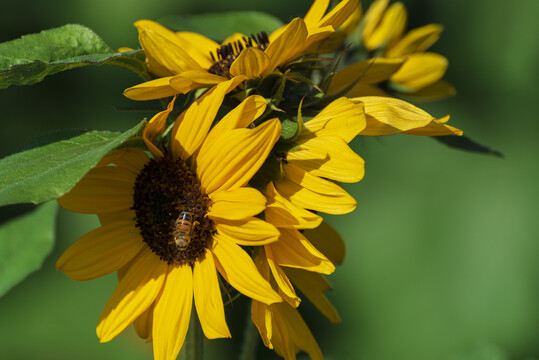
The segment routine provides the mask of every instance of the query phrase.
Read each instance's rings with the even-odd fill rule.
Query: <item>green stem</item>
[[[203,335],[199,319],[197,313],[193,310],[191,314],[191,319],[189,329],[187,334],[186,339],[179,357],[180,360],[203,360]]]
[[[244,332],[244,337],[240,356],[239,360],[256,360],[257,347],[259,338],[257,329],[251,319],[251,311],[247,311],[247,320]]]

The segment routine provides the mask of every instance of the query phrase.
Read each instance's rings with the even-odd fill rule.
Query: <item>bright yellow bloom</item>
[[[102,225],[80,238],[63,253],[55,266],[70,277],[80,281],[93,279],[117,271],[119,282],[98,321],[97,334],[102,342],[110,341],[133,322],[140,336],[153,341],[155,359],[175,360],[186,337],[193,300],[205,335],[209,339],[229,336],[219,284],[218,273],[239,292],[266,305],[283,301],[259,273],[252,259],[239,245],[257,246],[275,242],[280,234],[275,227],[254,216],[264,211],[266,199],[260,192],[246,185],[265,160],[280,135],[280,122],[274,118],[252,129],[245,128],[265,111],[266,101],[258,96],[250,97],[222,118],[218,124],[209,130],[226,93],[237,85],[237,80],[228,80],[208,91],[179,116],[172,131],[170,151],[155,142],[165,129],[167,117],[174,105],[153,117],[142,134],[153,157],[137,149],[125,149],[108,156],[94,168],[68,193],[58,200],[61,206],[75,212],[98,215]]]
[[[364,173],[364,161],[348,147],[348,143],[365,128],[366,120],[362,107],[343,97],[331,103],[312,119],[304,123],[294,141],[295,145],[287,153],[277,153],[282,167],[281,179],[268,183],[264,190],[268,203],[264,214],[266,220],[278,228],[280,235],[277,242],[266,244],[257,254],[255,261],[262,274],[285,301],[277,306],[267,304],[254,300],[252,304],[252,319],[259,331],[265,345],[287,359],[295,359],[297,351],[304,350],[313,359],[322,359],[322,352],[308,327],[296,309],[301,302],[295,291],[294,284],[332,322],[340,322],[338,314],[323,293],[331,288],[322,274],[329,274],[336,270],[332,260],[340,263],[344,255],[344,244],[336,232],[316,214],[306,209],[335,214],[342,214],[352,211],[358,203],[333,181],[354,182],[360,181]],[[313,229],[309,235],[301,233],[302,229]],[[316,243],[311,243],[310,238],[315,239]]]
[[[277,68],[300,56],[315,43],[325,39],[355,11],[358,5],[358,0],[343,0],[326,15],[330,0],[316,0],[311,7],[304,19],[296,18],[287,25],[275,31],[269,36],[262,33],[252,37],[247,37],[237,32],[220,44],[199,34],[190,32],[174,32],[150,20],[142,20],[135,23],[139,33],[139,41],[145,52],[149,70],[160,78],[128,88],[123,92],[126,97],[136,100],[147,100],[167,97],[180,93],[185,93],[201,87],[210,87],[233,78],[246,79],[263,77],[271,73]]]
[[[375,0],[365,14],[363,21],[362,37],[364,48],[374,53],[376,57],[350,66],[342,70],[332,85],[332,91],[336,92],[337,88],[344,89],[359,80],[345,95],[352,97],[357,96],[382,95],[383,93],[372,86],[388,80],[394,90],[402,92],[410,98],[422,100],[429,100],[454,95],[456,89],[442,79],[447,69],[449,62],[444,56],[431,52],[426,52],[438,39],[444,28],[438,24],[431,24],[417,28],[405,33],[407,18],[406,8],[401,2],[397,2],[388,7],[389,0]]]

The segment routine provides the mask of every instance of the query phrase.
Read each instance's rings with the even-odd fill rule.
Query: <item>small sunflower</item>
[[[304,350],[314,359],[322,359],[322,353],[310,330],[297,310],[300,300],[295,291],[294,285],[298,286],[323,314],[335,322],[341,321],[337,313],[322,293],[330,288],[321,274],[330,274],[336,269],[331,260],[311,242],[301,231],[305,229],[324,230],[329,226],[321,222],[323,218],[307,209],[334,214],[342,214],[352,211],[357,205],[354,199],[332,181],[357,182],[364,176],[364,161],[346,145],[365,128],[366,121],[362,107],[343,97],[331,103],[318,114],[301,126],[289,150],[285,152],[277,151],[274,155],[280,166],[280,179],[269,182],[263,190],[268,202],[264,214],[266,221],[274,225],[281,232],[278,241],[258,249],[255,261],[260,272],[285,301],[278,306],[270,305],[254,300],[252,304],[252,319],[259,331],[265,345],[287,359],[295,359],[297,351]],[[344,245],[341,238],[334,232],[323,240],[344,251]]]
[[[153,21],[141,20],[134,23],[139,32],[139,41],[145,52],[149,70],[160,78],[126,89],[123,95],[134,100],[148,100],[162,98],[204,87],[210,87],[233,78],[247,79],[267,76],[279,67],[298,57],[314,44],[326,38],[354,12],[358,5],[358,0],[343,0],[326,15],[329,4],[328,0],[316,0],[311,7],[304,19],[295,18],[289,24],[278,29],[269,35],[263,33],[247,36],[237,33],[232,35],[220,44],[202,35],[191,32],[174,32]]]
[[[376,0],[370,6],[363,19],[363,26],[361,34],[364,48],[375,57],[352,65],[342,70],[334,80],[333,91],[337,88],[344,88],[351,85],[359,79],[356,85],[345,94],[349,96],[380,95],[380,91],[372,86],[387,81],[387,85],[393,90],[401,93],[409,98],[421,100],[431,100],[450,96],[456,94],[453,86],[442,79],[447,69],[449,63],[447,58],[437,53],[427,51],[439,38],[443,29],[442,25],[432,24],[420,27],[404,33],[407,21],[407,12],[405,7],[400,1],[389,6],[389,0]]]
[[[193,300],[205,335],[209,338],[230,337],[221,296],[218,273],[231,285],[246,296],[266,304],[283,301],[259,273],[252,259],[239,245],[256,246],[276,241],[279,233],[274,226],[254,216],[264,211],[266,199],[259,191],[245,186],[262,164],[280,135],[280,122],[276,119],[269,120],[252,129],[245,128],[265,110],[266,100],[257,96],[250,97],[222,118],[217,125],[210,129],[226,93],[238,84],[233,79],[222,83],[207,92],[178,117],[172,131],[170,148],[164,148],[162,142],[156,144],[156,140],[165,130],[167,117],[173,108],[173,101],[166,110],[154,116],[144,130],[143,137],[152,156],[136,149],[120,150],[104,159],[84,177],[69,193],[58,199],[59,204],[70,211],[98,215],[102,226],[83,236],[69,247],[58,260],[56,266],[70,277],[80,281],[93,279],[117,271],[119,282],[98,320],[97,334],[102,342],[110,341],[134,322],[139,335],[153,341],[154,359],[175,359],[181,348],[187,332]]]
[[[280,178],[273,182],[276,192],[286,200],[301,208],[332,214],[344,214],[353,211],[357,205],[356,201],[343,189],[333,181],[349,183],[360,181],[364,175],[364,162],[362,158],[349,148],[348,143],[364,130],[366,126],[365,114],[361,103],[355,103],[344,97],[336,100],[328,105],[310,120],[303,123],[294,141],[290,143],[290,150],[274,153],[274,157],[279,161],[281,170]],[[279,227],[278,223],[273,224]]]

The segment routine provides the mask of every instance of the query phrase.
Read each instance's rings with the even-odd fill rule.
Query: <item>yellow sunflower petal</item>
[[[335,270],[335,266],[319,251],[296,229],[280,229],[281,235],[277,243],[267,245],[266,248],[271,248],[275,262],[281,266],[304,269],[310,271],[329,274]]]
[[[189,325],[193,299],[193,276],[191,267],[187,265],[181,266],[169,266],[163,289],[158,298],[155,305],[152,331],[154,358],[156,360],[165,360],[176,359],[184,342]]]
[[[231,80],[220,83],[194,102],[187,110],[183,112],[177,120],[172,131],[172,152],[175,157],[185,160],[188,158],[197,150],[204,140],[226,94],[239,84],[238,79],[231,79]]]
[[[275,330],[273,343],[277,351],[282,353],[285,358],[293,359],[299,350],[303,350],[309,355],[312,360],[323,360],[323,356],[319,346],[310,330],[298,311],[286,303],[272,305],[274,316],[274,326],[280,328],[280,331]]]
[[[146,29],[152,30],[161,34],[166,37],[170,38],[171,41],[176,41],[175,37],[171,31],[163,26],[153,21],[149,20],[140,20],[134,23],[139,33]],[[159,76],[160,77],[165,77],[170,76],[175,73],[173,72],[157,62],[153,57],[151,53],[145,51],[147,65],[150,72]]]
[[[343,69],[336,73],[332,80],[328,91],[328,95],[336,94],[344,90],[355,82],[358,81],[363,84],[376,84],[388,80],[402,65],[405,61],[405,59],[374,58],[353,64]]]
[[[204,70],[192,70],[183,72],[171,78],[170,82],[170,86],[176,90],[176,92],[185,94],[192,90],[204,87],[210,87],[216,84],[219,84],[228,80],[227,78],[217,75],[212,74]],[[238,84],[242,80],[235,79]]]
[[[267,207],[265,211],[265,220],[279,228],[289,228],[306,229],[315,228],[319,226],[323,219],[316,214],[295,205],[279,194],[276,190],[274,184],[270,182],[263,191],[268,200]]]
[[[153,117],[152,118],[145,127],[143,131],[143,139],[149,150],[154,158],[160,158],[164,156],[161,150],[155,146],[154,141],[165,131],[166,127],[167,119],[171,111],[173,110],[176,97],[175,96],[171,102],[168,105],[166,110],[160,112]]]
[[[405,98],[412,101],[431,101],[438,100],[453,96],[456,94],[456,90],[454,86],[444,80],[440,80],[436,82],[421,89],[414,92],[403,94],[401,95]]]
[[[137,149],[133,148],[129,148],[120,150],[121,154],[120,156],[112,161],[113,163],[122,168],[126,169],[137,176],[149,160],[149,158],[144,151]]]
[[[335,137],[325,136],[327,137],[316,137],[308,140],[302,143],[299,149],[292,151],[287,154],[287,161],[307,171],[312,175],[319,176],[333,180],[343,182],[355,182],[359,181],[363,178],[365,164],[363,159],[353,151],[343,139]],[[319,156],[312,156],[313,153]],[[321,159],[322,155],[326,157]]]
[[[248,126],[256,119],[263,114],[267,106],[267,101],[261,96],[257,95],[253,95],[248,97],[241,103],[225,115],[210,131],[205,141],[209,143],[213,142],[219,136],[226,131],[238,128],[244,128]]]
[[[195,305],[200,322],[205,335],[208,339],[223,338],[229,338],[231,335],[226,322],[224,308],[220,290],[216,267],[211,252],[206,249],[205,257],[202,260],[195,263],[193,275],[194,285],[193,285]]]
[[[296,140],[300,143],[314,137],[335,136],[342,138],[348,143],[365,128],[366,124],[365,119],[365,114],[363,108],[359,103],[355,103],[344,97],[334,101],[327,106],[317,115],[312,119],[304,123],[304,127]]]
[[[64,208],[70,211],[88,214],[107,213],[128,210],[133,204],[133,188],[136,176],[128,170],[122,168],[110,166],[91,169],[68,193],[57,199],[58,203]]]
[[[235,43],[235,42],[239,41],[244,44],[244,38],[246,38],[246,36],[244,34],[240,33],[233,33],[233,34],[226,38],[221,44],[221,46],[224,45],[231,43]]]
[[[359,82],[359,83],[356,84],[344,95],[350,98],[352,97],[371,96],[375,96],[388,97],[390,96],[377,88],[373,86]]]
[[[279,293],[284,300],[294,307],[298,307],[301,302],[288,278],[282,268],[275,262],[272,250],[270,246],[265,246],[264,250],[268,264],[274,279],[278,287]]]
[[[316,27],[326,12],[329,6],[330,0],[315,0],[304,17],[305,24],[309,27]]]
[[[174,77],[170,76],[148,81],[129,88],[123,91],[123,95],[130,99],[139,101],[156,99],[169,97],[174,95],[179,92],[170,86],[169,82]]]
[[[281,133],[281,127],[279,119],[272,119],[253,129],[236,129],[225,132],[219,137],[210,143],[206,142],[197,157],[198,172],[201,182],[207,193],[237,189],[245,185],[262,165]]]
[[[267,244],[277,241],[280,232],[271,224],[255,217],[251,217],[243,220],[236,220],[236,221],[220,219],[216,222],[216,229],[219,234],[240,245],[251,246]]]
[[[331,26],[336,29],[342,25],[354,12],[358,6],[359,0],[343,0],[336,6],[327,14],[322,18],[316,26],[318,27]]]
[[[405,88],[406,92],[411,92],[422,88],[432,84],[441,79],[444,75],[448,66],[448,61],[444,56],[434,53],[417,53],[408,55],[406,61],[398,71],[391,76],[390,80]]]
[[[170,37],[165,35],[161,32],[157,32],[153,30],[143,29],[139,34],[139,41],[145,52],[150,54],[155,60],[157,62],[176,74],[190,70],[201,70],[203,69],[177,41],[173,41]],[[177,39],[176,35],[172,31],[172,35]]]
[[[152,328],[153,320],[154,304],[150,305],[147,310],[146,310],[135,320],[134,325],[137,333],[141,338],[146,339],[146,342],[150,342],[152,339]]]
[[[309,51],[322,53],[326,52],[330,52],[335,49],[331,47],[336,45],[334,43],[332,46],[331,42],[335,43],[339,41],[339,35],[337,34],[334,39],[328,39],[331,35],[336,34],[334,29],[331,25],[318,28],[312,28],[308,29],[308,35],[302,47],[302,52],[305,51],[309,52]],[[337,48],[341,43],[342,45],[342,40],[336,44]]]
[[[132,262],[127,272],[114,291],[106,305],[99,319],[97,329],[97,334],[101,342],[108,342],[118,335],[138,317],[143,312],[151,305],[161,290],[167,269],[167,264],[161,260],[146,246]]]
[[[244,187],[238,189],[211,193],[210,197],[213,203],[208,214],[211,218],[218,218],[232,220],[239,220],[246,219],[260,213],[265,210],[266,199],[257,189]]]
[[[452,126],[444,124],[449,120],[449,114],[445,117],[440,119],[433,119],[429,124],[424,127],[410,130],[402,133],[410,135],[431,136],[437,136],[454,135],[461,136],[463,133],[463,131]]]
[[[363,43],[367,43],[379,24],[387,7],[389,3],[389,0],[375,0],[370,6],[365,14],[364,19],[364,24],[362,32]],[[374,49],[368,48],[369,51]]]
[[[414,29],[410,31],[396,44],[386,52],[386,55],[393,58],[405,56],[413,53],[425,51],[438,40],[443,30],[443,26],[436,24],[431,24]]]
[[[279,37],[270,43],[268,47],[265,51],[265,54],[272,60],[267,72],[270,72],[277,67],[285,63],[302,52],[308,45],[305,42],[308,35],[307,27],[301,18],[294,18],[286,27]]]
[[[389,135],[421,128],[428,126],[435,119],[429,114],[423,110],[405,101],[393,98],[383,97],[360,97],[351,99],[351,100],[364,103],[365,109],[367,116],[367,127],[359,134],[370,136]]]
[[[196,60],[201,67],[206,69],[210,67],[214,63],[210,56],[210,52],[214,51],[220,47],[218,43],[210,39],[203,35],[194,32],[183,31],[175,33],[180,42],[183,50],[185,50],[192,58]]]
[[[323,221],[320,226],[314,229],[308,229],[303,232],[304,236],[321,252],[334,264],[341,264],[344,260],[346,253],[346,247],[344,241],[340,235],[327,221]]]
[[[271,342],[272,337],[272,325],[271,321],[272,315],[269,309],[269,306],[263,303],[256,301],[252,301],[251,310],[251,318],[253,322],[257,328],[265,346],[270,349],[274,348]]]
[[[253,47],[243,49],[238,57],[232,64],[230,67],[230,74],[233,76],[243,75],[249,78],[256,78],[267,72],[271,65],[270,57],[261,50]]]
[[[98,214],[99,221],[103,225],[113,222],[131,221],[135,221],[136,217],[135,211],[130,209],[131,210],[118,211],[120,212],[104,213]]]
[[[56,269],[63,271],[66,275],[75,280],[80,281],[90,280],[114,272],[131,260],[142,248],[144,244],[138,230],[133,221],[122,221],[108,224],[90,231],[68,247],[60,257],[56,263]]]
[[[379,24],[364,42],[366,48],[370,50],[376,49],[386,44],[395,38],[401,35],[406,25],[407,17],[406,9],[402,3],[398,2],[393,4],[388,8]]]
[[[253,322],[258,329],[261,336],[266,347],[273,349],[273,345],[270,343],[273,336],[272,322],[271,321],[272,315],[270,309],[271,305],[269,306],[264,303],[254,300],[253,299],[251,309],[251,318]],[[270,269],[265,255],[264,248],[262,248],[253,258],[256,268],[265,280],[270,282]]]
[[[282,301],[278,294],[273,290],[268,282],[261,276],[251,258],[243,249],[230,240],[217,234],[214,238],[214,248],[212,250],[217,268],[226,281],[243,294],[253,299],[268,304]]]
[[[327,180],[315,177],[291,164],[287,164],[288,172],[285,177],[274,183],[278,192],[294,204],[311,210],[320,211],[331,214],[344,214],[353,211],[357,206],[357,202],[343,189],[339,186]]]
[[[299,269],[287,268],[285,272],[292,282],[325,317],[333,323],[340,323],[341,319],[336,309],[322,292],[331,290],[331,287],[323,275]]]

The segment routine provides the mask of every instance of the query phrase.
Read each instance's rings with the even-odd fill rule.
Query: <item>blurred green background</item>
[[[451,124],[464,130],[469,137],[504,152],[505,159],[460,152],[448,148],[431,139],[408,136],[363,139],[352,146],[366,159],[366,178],[358,184],[347,187],[358,201],[358,209],[349,215],[327,217],[340,230],[348,245],[347,259],[330,278],[335,288],[329,295],[340,311],[343,324],[331,325],[306,304],[304,313],[327,359],[410,360],[434,359],[453,360],[539,359],[539,227],[535,221],[539,212],[538,114],[539,2],[535,0],[499,1],[485,0],[465,1],[405,0],[411,28],[433,22],[444,24],[445,32],[433,49],[451,59],[447,78],[459,91],[453,99],[421,105],[435,116],[452,114]],[[94,217],[60,212],[56,248],[41,269],[0,299],[0,358],[8,360],[31,359],[151,359],[151,345],[143,343],[131,328],[110,343],[100,345],[94,331],[97,319],[116,283],[114,275],[85,283],[76,283],[54,269],[55,260],[70,243],[98,224]],[[31,87],[11,87],[0,92],[0,106],[3,118],[0,136],[0,157],[18,151],[31,139],[49,130],[74,127],[125,130],[149,114],[117,112],[112,107],[133,104],[120,94],[123,89],[139,82],[138,78],[124,69],[108,67],[88,67],[54,75]],[[211,1],[156,0],[148,3],[124,0],[22,1],[3,4],[0,14],[0,42],[68,23],[79,23],[94,29],[113,48],[125,46],[137,47],[137,34],[131,22],[143,18],[155,19],[170,14],[256,9],[268,12],[287,20],[304,14],[311,1],[275,0],[255,3],[243,0]],[[209,341],[208,359],[236,359],[242,335],[244,303],[239,302],[227,315],[235,339]],[[0,209],[0,219],[6,219],[21,210],[15,206]],[[276,355],[260,347],[259,359],[276,359]]]

